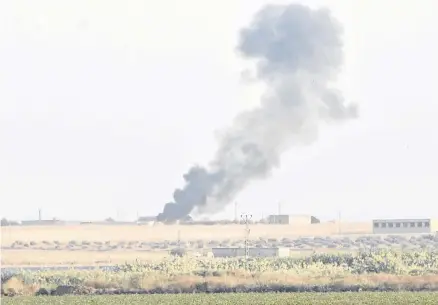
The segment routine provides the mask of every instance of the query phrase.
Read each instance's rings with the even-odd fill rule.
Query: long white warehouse
[[[378,219],[373,221],[373,233],[378,234],[404,233],[434,233],[438,231],[438,221],[431,219]]]

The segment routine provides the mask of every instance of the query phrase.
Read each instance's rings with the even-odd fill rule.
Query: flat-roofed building
[[[433,233],[438,231],[438,224],[437,220],[429,219],[377,219],[373,221],[373,233],[378,234],[404,233]]]
[[[252,247],[248,249],[248,253],[249,257],[286,257],[290,256],[290,249],[285,247],[263,248],[256,247]],[[246,254],[245,248],[212,248],[212,252],[214,257],[242,257]]]
[[[311,215],[295,215],[291,214],[293,215],[269,215],[268,218],[268,223],[271,224],[281,224],[300,225],[304,225],[311,224],[320,223],[319,219]]]

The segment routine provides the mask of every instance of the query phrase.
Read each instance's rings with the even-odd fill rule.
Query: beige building
[[[271,224],[281,224],[302,225],[306,225],[311,224],[320,223],[319,219],[313,216],[309,215],[270,215],[268,218],[268,223]]]
[[[54,219],[52,220],[27,220],[21,221],[21,225],[24,226],[38,226],[57,225],[64,225],[65,223],[66,222]]]
[[[438,231],[438,221],[431,219],[378,219],[373,221],[373,233],[376,234],[406,233],[434,233]]]

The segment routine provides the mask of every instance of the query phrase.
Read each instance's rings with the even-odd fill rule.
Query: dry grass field
[[[70,265],[75,266],[102,265],[123,264],[123,263],[137,260],[146,261],[151,261],[160,260],[169,256],[168,251],[107,251],[103,252],[97,251],[64,251],[42,250],[31,250],[3,250],[1,260],[3,266],[13,266],[17,267],[32,266],[46,266],[55,265],[59,266]]]
[[[208,226],[186,225],[158,225],[154,226],[120,225],[79,225],[75,226],[14,226],[1,228],[2,238],[1,242],[2,250],[1,262],[3,266],[16,266],[25,265],[29,266],[56,265],[85,265],[116,264],[137,259],[146,261],[164,258],[169,255],[169,249],[158,246],[144,245],[148,243],[162,243],[166,241],[174,246],[179,236],[182,242],[187,241],[199,241],[203,242],[228,240],[230,242],[243,240],[245,233],[243,225],[214,225]],[[289,238],[296,238],[306,236],[329,236],[338,234],[340,228],[343,234],[363,235],[371,233],[371,223],[344,223],[340,226],[334,223],[323,223],[302,226],[284,225],[267,225],[261,224],[251,225],[250,239]],[[18,241],[22,246],[11,250],[11,245],[17,244]],[[303,249],[302,253],[310,253]],[[297,255],[302,254],[298,250]]]
[[[10,244],[17,240],[31,242],[29,241],[40,242],[47,240],[56,240],[60,242],[68,242],[72,240],[81,241],[136,241],[159,242],[166,240],[176,240],[178,237],[178,231],[182,240],[221,240],[225,239],[236,240],[241,240],[244,236],[244,225],[213,225],[209,226],[185,225],[130,226],[126,225],[119,226],[113,225],[79,225],[77,226],[14,226],[1,228],[2,236],[2,246]],[[302,236],[326,236],[338,234],[340,228],[342,234],[370,234],[372,231],[371,222],[364,223],[342,223],[340,227],[335,223],[325,223],[299,226],[287,225],[273,225],[259,224],[250,226],[251,231],[250,234],[251,238],[292,238]]]

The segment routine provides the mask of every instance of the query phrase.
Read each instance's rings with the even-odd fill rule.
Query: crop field
[[[85,226],[68,226],[40,227],[2,227],[1,262],[3,266],[44,265],[85,265],[118,264],[137,259],[144,261],[154,261],[167,258],[170,250],[179,247],[184,248],[187,252],[205,256],[214,247],[244,247],[244,233],[243,226],[235,225],[193,226]],[[252,225],[249,246],[254,247],[289,247],[292,256],[310,255],[314,252],[323,253],[356,252],[371,248],[390,249],[398,249],[404,251],[414,251],[422,249],[438,250],[438,236],[432,235],[396,235],[392,236],[368,235],[362,234],[369,229],[365,224],[343,224],[343,232],[358,233],[347,235],[333,235],[339,228],[334,224],[327,223],[304,226],[264,225]]]
[[[260,305],[275,305],[279,304],[290,305],[326,304],[385,305],[410,305],[414,304],[429,305],[437,305],[438,293],[430,293],[426,292],[416,293],[405,292],[397,293],[380,292],[366,293],[328,293],[324,294],[310,293],[275,293],[256,294],[252,293],[244,294],[226,294],[156,295],[88,296],[66,296],[54,298],[48,297],[24,297],[4,299],[2,304],[9,305],[84,305],[91,304],[96,305],[101,304],[128,305],[154,305],[158,304],[175,305],[216,305],[225,304]]]

